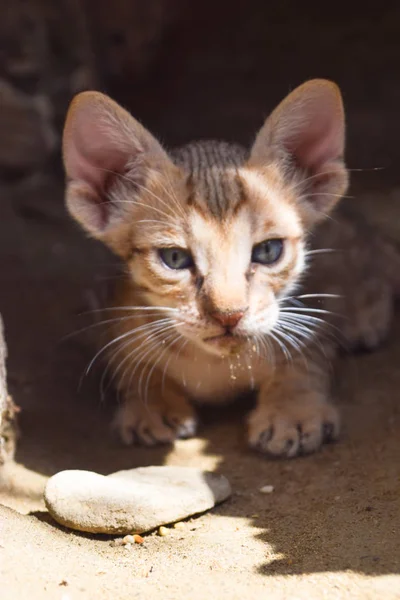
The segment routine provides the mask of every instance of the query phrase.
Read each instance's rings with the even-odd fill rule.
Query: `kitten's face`
[[[63,138],[64,161],[68,180],[66,199],[70,212],[90,234],[108,245],[127,262],[137,293],[147,305],[163,307],[177,332],[212,353],[223,354],[237,351],[248,339],[253,345],[266,334],[272,334],[279,318],[279,302],[292,290],[304,268],[304,248],[306,233],[332,209],[347,187],[347,173],[343,161],[345,125],[340,92],[334,83],[315,79],[299,87],[284,100],[265,122],[249,151],[223,143],[192,144],[177,151],[171,158],[147,130],[109,98],[94,91],[78,95],[69,111]]]
[[[178,309],[172,316],[178,332],[210,353],[221,355],[237,352],[245,344],[254,345],[256,339],[272,332],[279,318],[279,301],[289,294],[304,268],[304,231],[292,191],[280,181],[278,174],[271,169],[269,174],[262,175],[254,169],[229,165],[230,149],[227,145],[203,144],[191,149],[213,154],[215,162],[220,152],[222,158],[219,163],[195,176],[183,173],[180,183],[170,192],[163,186],[153,188],[152,193],[160,197],[156,206],[148,199],[139,207],[133,221],[132,245],[136,250],[129,262],[131,276],[143,292],[146,303]],[[218,187],[220,194],[218,206],[212,204],[211,197]],[[236,148],[232,148],[232,163]],[[163,214],[158,213],[162,205]]]

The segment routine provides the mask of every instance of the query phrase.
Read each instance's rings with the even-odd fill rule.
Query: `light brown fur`
[[[353,346],[359,343],[373,347],[386,335],[391,315],[392,288],[375,256],[374,269],[366,272],[364,267],[372,248],[367,234],[358,233],[351,218],[338,215],[313,230],[324,219],[347,189],[347,173],[343,162],[344,140],[344,115],[339,89],[331,82],[316,80],[299,87],[268,118],[249,152],[242,147],[216,142],[190,144],[168,155],[155,140],[137,121],[107,97],[95,92],[80,94],[72,104],[64,131],[64,159],[68,179],[67,202],[70,212],[90,234],[104,242],[126,262],[126,275],[114,293],[113,310],[104,313],[112,330],[103,347],[124,400],[115,422],[125,442],[139,441],[149,445],[195,434],[196,418],[191,401],[210,402],[226,401],[251,388],[258,390],[258,402],[248,421],[249,445],[273,456],[291,456],[316,450],[323,442],[337,438],[339,431],[339,414],[329,401],[330,364],[340,345],[336,331]],[[283,240],[282,258],[266,266],[253,259],[254,248],[264,240]],[[190,253],[193,262],[187,269],[168,268],[158,249],[177,248]],[[309,253],[310,239],[315,249],[339,249],[347,254],[346,262],[336,253],[321,255]],[[352,303],[353,281],[357,280],[357,301]],[[356,249],[360,243],[364,257],[359,262]],[[308,290],[318,298],[300,298]]]

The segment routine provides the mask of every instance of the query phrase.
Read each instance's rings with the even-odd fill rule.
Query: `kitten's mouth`
[[[231,352],[236,350],[240,348],[243,344],[244,339],[228,331],[228,332],[219,335],[206,338],[203,341],[212,346],[229,350]]]

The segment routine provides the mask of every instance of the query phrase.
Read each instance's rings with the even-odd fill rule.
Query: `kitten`
[[[383,274],[372,280],[368,268],[377,273],[381,268],[368,262],[373,253],[367,232],[362,247],[362,269],[358,268],[359,257],[352,247],[357,226],[349,218],[338,215],[315,229],[328,216],[347,189],[348,177],[344,162],[345,122],[340,90],[333,82],[312,79],[295,90],[272,113],[259,132],[250,150],[222,142],[194,142],[168,154],[147,130],[112,100],[98,92],[83,92],[73,100],[65,125],[63,150],[67,181],[66,202],[71,215],[93,236],[108,245],[126,263],[126,275],[115,291],[114,310],[105,314],[112,333],[103,350],[109,353],[109,364],[124,401],[115,419],[123,441],[151,444],[195,435],[197,421],[191,401],[222,402],[252,388],[258,390],[258,402],[248,421],[249,445],[269,455],[289,457],[318,450],[322,443],[339,437],[339,415],[329,400],[331,373],[328,365],[338,351],[337,327],[351,344],[376,345],[387,333],[391,315],[392,289]],[[364,310],[360,319],[356,307],[374,292],[373,311]],[[318,256],[318,250],[342,245],[342,252]],[[347,300],[354,287],[358,289],[359,303]],[[337,320],[337,313],[350,317],[347,321]],[[364,278],[368,278],[367,291],[363,294]]]

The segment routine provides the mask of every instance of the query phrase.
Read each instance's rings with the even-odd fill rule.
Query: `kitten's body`
[[[249,389],[258,389],[258,403],[249,419],[249,444],[266,453],[289,456],[310,452],[339,434],[339,419],[335,408],[329,403],[330,365],[340,342],[327,325],[339,326],[348,343],[374,346],[387,333],[393,292],[366,240],[361,262],[355,253],[354,224],[338,214],[329,225],[322,225],[314,240],[314,248],[331,251],[340,246],[342,256],[308,252],[311,230],[346,190],[347,176],[343,163],[344,127],[340,96],[332,83],[315,82],[298,89],[276,110],[261,130],[250,153],[241,147],[217,142],[194,143],[175,151],[168,158],[152,137],[137,123],[101,95],[86,96],[87,108],[97,110],[99,122],[85,132],[87,109],[76,104],[66,128],[64,152],[70,182],[67,196],[71,212],[93,234],[103,240],[126,261],[127,273],[116,291],[113,310],[106,313],[111,329],[104,347],[113,368],[113,378],[125,399],[116,421],[124,441],[165,442],[195,433],[196,419],[191,400],[206,402],[225,401]],[[368,304],[376,310],[360,321],[358,310],[367,296],[370,301],[372,292],[376,295]],[[347,300],[354,287],[358,301]],[[305,292],[317,297],[303,298]]]

